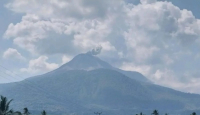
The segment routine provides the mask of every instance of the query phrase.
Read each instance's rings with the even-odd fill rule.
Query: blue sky
[[[186,92],[200,93],[198,89],[200,88],[200,73],[198,69],[200,62],[200,55],[199,51],[200,45],[200,9],[198,8],[200,1],[196,0],[170,0],[166,1],[162,0],[120,0],[117,2],[114,0],[98,0],[94,1],[88,0],[77,0],[77,2],[65,0],[28,0],[0,0],[0,16],[1,14],[0,23],[0,66],[0,82],[3,83],[20,80],[32,76],[45,73],[57,68],[71,59],[77,54],[87,52],[97,47],[102,47],[102,52],[97,56],[113,65],[122,69],[136,71],[140,72],[152,81],[157,84],[169,87]]]

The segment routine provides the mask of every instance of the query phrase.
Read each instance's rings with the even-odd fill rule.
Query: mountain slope
[[[107,63],[94,56],[87,54],[80,54],[74,58],[68,63],[53,71],[45,74],[26,79],[20,82],[11,83],[7,84],[0,84],[0,94],[8,97],[14,99],[12,106],[16,110],[20,110],[25,107],[28,107],[32,113],[37,112],[37,113],[44,109],[53,114],[70,113],[77,113],[81,115],[88,115],[93,114],[94,111],[102,111],[106,114],[113,115],[117,115],[130,114],[137,113],[142,111],[146,113],[150,114],[152,110],[157,109],[162,113],[166,112],[171,113],[175,113],[187,112],[191,110],[200,110],[200,95],[184,93],[167,88],[161,86],[155,85],[150,82],[141,74],[137,72],[128,71],[124,71],[113,67]]]
[[[112,66],[96,57],[90,54],[86,53],[87,54],[80,54],[74,57],[71,61],[66,64],[65,64],[58,69],[73,70],[92,70],[102,68],[108,68],[106,69],[110,68],[108,69],[112,68]]]
[[[74,70],[84,70],[88,71],[102,68],[107,69],[109,69],[117,71],[133,79],[144,82],[150,82],[146,77],[139,73],[134,71],[126,71],[116,68],[112,67],[111,65],[104,61],[103,61],[97,57],[92,55],[88,53],[84,54],[80,54],[76,56],[69,62],[61,66],[59,69],[55,70],[56,71],[60,71],[67,70],[65,71]]]
[[[50,74],[45,74],[38,77],[34,77],[14,84],[7,84],[6,90],[1,89],[0,94],[7,96],[14,99],[13,104],[14,108],[18,109],[25,107],[29,107],[30,110],[39,111],[43,109],[55,114],[66,113],[73,113],[86,114],[101,110],[108,114],[115,114],[119,115],[124,114],[130,114],[134,112],[140,111],[149,112],[156,108],[162,112],[170,112],[174,113],[186,110],[194,109],[198,110],[200,100],[200,96],[198,95],[182,93],[171,89],[147,83],[147,84],[140,83],[136,80],[128,78],[125,75],[113,70],[107,69],[98,69],[90,71],[76,70],[55,72]]]
[[[116,68],[111,68],[114,70],[119,72],[132,79],[142,82],[150,83],[152,82],[140,73],[135,71],[126,71]]]

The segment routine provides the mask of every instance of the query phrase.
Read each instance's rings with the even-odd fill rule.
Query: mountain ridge
[[[107,63],[103,61],[103,63],[99,58],[86,54],[80,54],[78,58],[76,57],[70,62],[51,72],[24,80],[19,82],[6,84],[0,84],[0,94],[8,97],[9,98],[15,99],[12,106],[19,110],[24,107],[28,107],[32,111],[39,111],[43,109],[48,111],[53,114],[70,113],[75,113],[85,115],[93,114],[94,111],[103,111],[104,114],[117,115],[137,113],[142,111],[150,114],[152,110],[157,109],[162,113],[167,112],[173,113],[175,114],[179,113],[183,114],[193,110],[200,111],[200,95],[196,94],[191,94],[185,93],[168,88],[164,87],[140,80],[134,79],[138,77],[133,71],[128,78],[127,73],[122,70],[120,73],[120,69],[114,68]],[[91,64],[83,60],[82,56],[86,56],[86,60],[93,60]],[[90,70],[86,69],[92,65],[96,69]],[[70,64],[74,69],[67,69]],[[88,65],[83,65],[86,63]]]
[[[67,63],[62,65],[62,66],[55,70],[53,71],[58,71],[62,70],[62,69],[67,71],[72,70],[84,70],[88,71],[102,68],[107,69],[109,69],[117,71],[133,79],[144,82],[150,82],[148,83],[152,82],[140,73],[135,71],[127,71],[116,68],[112,66],[108,63],[100,59],[99,58],[88,53],[81,53],[83,54],[79,54],[72,59],[72,60]]]

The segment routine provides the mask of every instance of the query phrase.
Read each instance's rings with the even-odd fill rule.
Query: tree
[[[138,115],[144,115],[146,115],[142,113],[142,112]]]
[[[27,115],[29,115],[30,114],[28,110],[28,108],[24,108],[24,113],[22,114]]]
[[[14,111],[12,110],[10,110],[7,115],[13,115],[14,113]]]
[[[46,111],[44,109],[41,113],[41,115],[46,115]]]
[[[103,114],[101,113],[103,112],[94,112],[94,114],[99,115]]]
[[[155,115],[159,115],[158,110],[154,110],[152,114]]]
[[[12,100],[12,99],[9,101],[7,101],[7,98],[3,96],[1,96],[0,107],[0,115],[7,115],[11,113],[12,111],[13,110],[9,110],[9,106]]]
[[[190,115],[196,115],[196,112],[194,112]]]

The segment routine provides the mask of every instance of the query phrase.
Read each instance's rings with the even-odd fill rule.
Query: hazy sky
[[[200,73],[199,69],[200,65],[200,15],[199,0],[170,0],[166,1],[162,0],[159,1],[153,0],[69,0],[0,0],[0,37],[0,81],[1,83],[19,80],[35,75],[44,73],[57,68],[64,63],[68,62],[73,57],[78,54],[86,52],[100,46],[102,47],[102,52],[97,56],[113,65],[119,68],[141,72],[143,74],[152,81],[158,84],[187,92],[191,92],[200,93]]]

